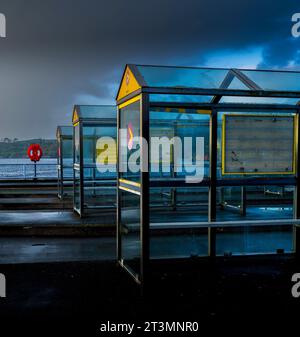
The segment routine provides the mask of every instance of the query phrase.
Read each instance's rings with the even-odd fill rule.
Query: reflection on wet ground
[[[110,261],[116,259],[116,243],[114,237],[105,237],[101,238],[0,238],[0,264],[27,263],[73,261]],[[292,230],[281,230],[283,231],[271,232],[267,231],[258,233],[245,231],[224,233],[220,232],[217,235],[217,254],[222,255],[230,253],[235,254],[276,253],[278,249],[290,252],[292,248]],[[206,256],[208,247],[207,242],[207,234],[190,233],[190,234],[167,235],[159,236],[160,235],[151,236],[150,245],[151,258],[169,258],[199,256]],[[128,238],[124,243],[124,249],[128,258],[132,258],[139,255],[140,247],[140,241],[136,238]]]

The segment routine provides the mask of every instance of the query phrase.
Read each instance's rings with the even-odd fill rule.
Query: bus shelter
[[[73,111],[73,117],[72,119],[74,131],[73,148],[73,159],[74,163],[73,167],[74,189],[73,203],[75,212],[82,216],[97,212],[103,210],[114,210],[116,207],[116,145],[112,144],[109,148],[109,152],[106,161],[106,171],[101,170],[99,166],[99,159],[104,148],[101,143],[101,139],[112,139],[116,144],[116,107],[107,105],[89,105],[75,105]]]
[[[73,143],[73,126],[58,126],[56,134],[57,140],[57,159],[58,181],[58,197],[61,199],[70,194],[72,194],[73,176],[73,151],[72,147]]]
[[[296,250],[294,230],[300,216],[299,163],[298,159],[299,127],[300,72],[275,71],[135,65],[126,65],[116,99],[118,107],[118,159],[117,258],[119,263],[140,284],[145,284],[151,265],[162,260],[209,256],[292,253]]]

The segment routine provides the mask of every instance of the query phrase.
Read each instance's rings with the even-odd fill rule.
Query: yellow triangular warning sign
[[[119,100],[123,98],[133,92],[141,88],[141,86],[136,79],[131,70],[129,66],[126,66],[126,68],[122,79],[121,82],[118,93],[117,100]]]
[[[73,121],[73,124],[77,123],[79,121],[79,117],[76,109],[74,109],[72,123]]]

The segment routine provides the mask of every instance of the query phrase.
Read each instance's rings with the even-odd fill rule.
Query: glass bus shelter
[[[102,106],[75,105],[72,118],[74,131],[73,156],[74,163],[73,167],[74,185],[74,210],[81,216],[87,215],[93,213],[103,210],[114,210],[116,207],[116,114],[116,106],[100,105]],[[106,163],[108,169],[105,173],[99,169],[98,161],[101,157],[101,153],[105,150],[101,142],[102,137],[108,137],[115,142],[109,148]]]
[[[72,190],[73,182],[73,151],[72,147],[73,143],[73,126],[58,126],[56,134],[57,140],[57,159],[58,181],[58,196],[61,200],[66,196],[72,194],[73,188]]]
[[[296,250],[294,230],[300,216],[299,163],[298,159],[299,127],[300,72],[174,67],[135,65],[126,65],[117,96],[118,114],[118,160],[117,259],[121,266],[129,272],[140,285],[146,282],[150,266],[154,261],[206,256],[292,253]]]

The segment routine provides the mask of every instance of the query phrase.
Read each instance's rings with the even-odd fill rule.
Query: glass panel
[[[238,186],[226,187],[218,187],[218,204],[217,221],[229,221],[252,220],[293,219],[293,200],[294,186],[250,186],[244,187]]]
[[[61,138],[57,138],[57,163],[59,167],[61,164],[61,154],[62,156],[60,148],[61,144]]]
[[[80,162],[80,127],[78,123],[74,128],[74,163],[79,164]]]
[[[146,82],[148,86],[157,87],[169,87],[212,88],[218,88],[221,84],[229,70],[225,69],[194,68],[174,67],[144,66],[138,66],[138,70],[140,71]]]
[[[263,104],[284,104],[295,105],[299,102],[299,98],[284,98],[264,97],[255,97],[235,96],[223,96],[220,101],[220,103],[236,103]]]
[[[121,243],[121,258],[124,264],[135,277],[139,277],[141,270],[141,247],[140,224],[141,220],[140,207],[140,196],[131,192],[120,189],[119,193],[120,221]],[[140,101],[137,101],[119,110],[120,124],[119,137],[119,174],[120,178],[137,182],[140,182],[140,163],[139,158],[140,138]]]
[[[102,208],[115,207],[116,201],[116,154],[116,149],[115,145],[116,139],[116,125],[94,126],[83,125],[83,154],[84,176],[84,204],[85,208]],[[108,156],[108,161],[104,163],[107,164],[107,171],[105,172],[99,170],[97,164],[97,158],[102,152],[102,147],[97,148],[97,143],[102,137],[110,137],[114,140],[114,144],[110,144]]]
[[[292,226],[280,225],[272,224],[263,226],[259,223],[246,226],[242,226],[238,224],[234,225],[233,221],[270,220],[293,219],[293,204],[294,186],[251,186],[243,187],[239,186],[237,187],[221,187],[217,189],[218,204],[217,217],[217,221],[230,221],[232,226],[228,227],[219,228],[217,232],[217,255],[232,254],[252,254],[265,253],[288,252],[292,252]]]
[[[259,224],[245,227],[220,228],[217,232],[216,239],[217,244],[216,251],[218,256],[229,255],[239,255],[262,254],[291,253],[293,249],[293,231],[292,226],[283,225],[263,226]]]
[[[74,205],[74,209],[75,209],[79,212],[81,212],[80,205],[80,171],[76,169],[74,171]]]
[[[206,103],[210,102],[213,98],[213,96],[195,95],[176,95],[156,94],[151,94],[150,97],[150,102],[172,102],[191,103]]]
[[[208,248],[207,239],[207,227],[193,229],[189,223],[208,222],[208,188],[204,187],[196,187],[188,186],[184,188],[151,188],[150,199],[150,256],[152,259],[169,258],[179,258],[195,256],[203,256],[207,255]]]
[[[209,128],[210,118],[209,111],[190,109],[162,108],[151,108],[150,115],[151,158],[150,162],[151,166],[150,179],[165,182],[169,179],[173,181],[186,181],[185,187],[151,188],[150,199],[150,255],[152,259],[167,258],[176,258],[207,255],[207,228],[192,229],[188,224],[194,222],[208,222],[208,187],[195,187],[187,181],[187,177],[197,179],[198,183],[209,176]],[[155,141],[159,141],[159,146],[155,145]]]
[[[133,273],[139,275],[140,273],[141,244],[140,239],[140,196],[136,195],[132,193],[120,190],[120,204],[121,210],[120,214],[121,248],[121,257],[123,261],[124,265],[130,269]]]
[[[62,145],[63,165],[63,171],[64,179],[72,179],[73,177],[72,167],[73,165],[73,142],[72,138],[62,138]]]
[[[57,140],[57,164],[58,182],[58,196],[61,197],[63,192],[62,189],[63,180],[62,179],[61,163],[61,159],[60,142],[60,137],[58,137]]]
[[[253,81],[260,87],[264,90],[273,90],[294,91],[300,91],[300,72],[276,71],[272,71],[250,70],[241,70],[242,74],[243,73]]]
[[[95,119],[99,118],[104,119],[116,119],[116,106],[100,105],[94,105],[96,106],[90,105],[80,105],[78,110],[77,108],[77,110],[80,118],[83,119]]]
[[[62,138],[64,138],[66,136],[73,136],[73,130],[72,126],[60,126],[60,133]]]
[[[175,67],[161,66],[136,66],[145,80],[148,86],[157,87],[175,87],[210,88],[219,88],[228,73],[230,69],[212,68]],[[239,70],[248,77],[260,87],[264,90],[300,91],[300,72],[284,71],[242,70]],[[232,89],[244,89],[242,84],[235,79],[231,86]]]
[[[223,96],[220,101],[220,103],[242,103],[247,104],[245,103],[252,104],[286,104],[295,105],[299,102],[299,98],[285,98],[263,97],[254,97],[232,96]],[[233,80],[228,87],[228,89],[236,89],[249,90],[249,88],[238,79],[235,76]],[[283,90],[287,90],[289,89],[283,88],[281,89]]]
[[[234,77],[227,88],[226,86],[225,89],[230,89],[245,90],[249,90],[249,88],[235,76]]]
[[[254,97],[232,96],[223,96],[220,101],[220,103],[234,103],[265,104],[286,104],[295,105],[299,102],[299,98],[285,98],[263,97]],[[236,77],[234,77],[234,78],[228,87],[228,89],[234,89],[249,90],[249,88],[242,82]]]
[[[138,101],[120,109],[120,132],[122,132],[123,136],[120,136],[119,151],[119,157],[120,177],[124,179],[135,181],[140,181],[140,167],[139,156],[136,157],[135,154],[137,154],[140,147],[140,102]],[[128,166],[129,161],[133,165]]]
[[[150,222],[154,224],[162,222],[166,223],[170,222],[171,224],[177,222],[204,222],[208,221],[208,188],[204,187],[198,187],[188,186],[192,184],[187,184],[187,187],[177,187],[151,188],[150,199],[151,214],[150,215]]]
[[[150,115],[150,135],[151,139],[150,148],[151,153],[150,164],[151,173],[150,178],[173,178],[186,179],[187,177],[202,180],[209,176],[209,124],[210,118],[209,111],[204,111],[193,109],[155,108],[151,108]]]

